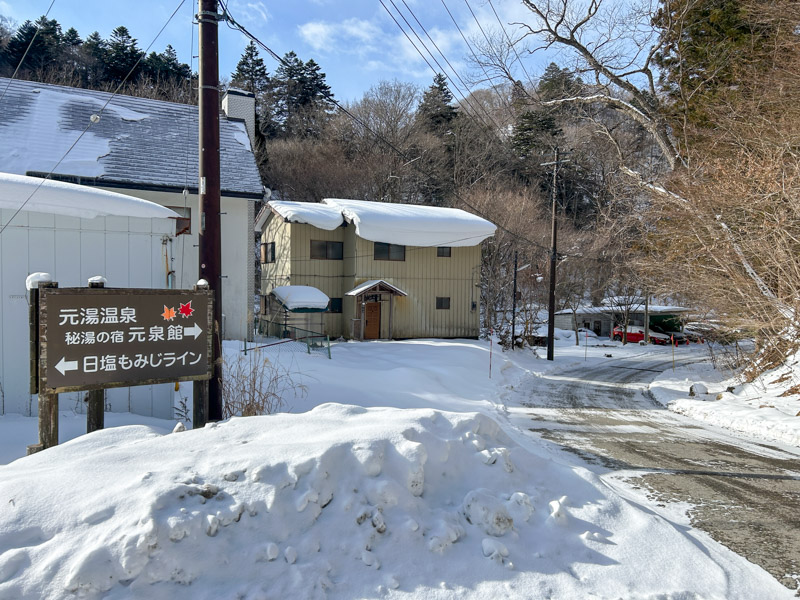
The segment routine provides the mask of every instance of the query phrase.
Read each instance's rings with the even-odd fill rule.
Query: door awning
[[[367,280],[344,294],[348,296],[357,296],[368,293],[373,293],[384,292],[399,296],[407,296],[408,294],[402,290],[383,280]]]

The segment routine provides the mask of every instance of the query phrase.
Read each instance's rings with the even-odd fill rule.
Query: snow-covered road
[[[571,365],[522,381],[508,404],[511,420],[520,428],[557,443],[591,469],[602,474],[604,480],[634,502],[644,495],[666,514],[685,509],[693,525],[752,562],[761,566],[787,587],[795,590],[800,582],[800,517],[796,508],[800,503],[800,451],[789,446],[750,441],[667,410],[648,392],[648,383],[673,363],[661,352],[610,359],[604,364]],[[684,356],[683,362],[697,359]]]

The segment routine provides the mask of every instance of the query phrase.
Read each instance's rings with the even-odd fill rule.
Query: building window
[[[342,313],[342,298],[330,298],[330,302],[328,308],[328,313]]]
[[[450,297],[436,297],[436,309],[446,310],[450,310]]]
[[[343,260],[343,242],[318,240],[311,240],[311,259],[330,260]]]
[[[437,257],[447,257],[447,258],[451,257],[451,247],[437,247]]]
[[[184,207],[166,206],[171,210],[172,210],[180,216],[172,218],[176,221],[176,236],[184,234],[191,234],[191,207]]]
[[[374,245],[374,260],[405,261],[405,246],[385,243],[375,242]]]
[[[275,256],[275,242],[261,243],[261,264],[270,263],[274,263],[276,259]]]

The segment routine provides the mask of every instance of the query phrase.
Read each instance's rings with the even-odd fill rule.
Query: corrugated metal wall
[[[28,301],[24,282],[28,274],[35,272],[49,272],[61,287],[85,287],[90,276],[102,275],[107,278],[109,287],[164,288],[166,279],[165,246],[162,242],[163,238],[174,234],[174,221],[166,219],[147,219],[112,217],[89,219],[57,216],[23,211],[17,215],[0,237],[0,352],[0,413],[18,413],[31,416],[37,413],[37,403],[28,395],[29,375],[29,349]],[[172,385],[159,385],[107,390],[107,400],[113,411],[126,411],[172,419]],[[59,403],[62,409],[83,409],[83,403],[77,394],[61,394]],[[5,224],[12,217],[12,211],[0,209],[0,224]]]

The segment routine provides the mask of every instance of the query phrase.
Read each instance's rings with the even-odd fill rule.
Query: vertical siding
[[[452,247],[450,258],[438,257],[436,248],[406,247],[405,261],[390,261],[374,260],[374,243],[358,237],[356,241],[355,284],[372,279],[383,279],[406,292],[408,296],[394,298],[393,338],[432,337],[477,337],[479,330],[479,290],[476,286],[479,282],[480,246],[466,247]],[[388,302],[384,302],[381,316],[381,336],[388,336]],[[436,297],[450,297],[450,310],[436,309]]]

